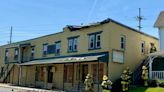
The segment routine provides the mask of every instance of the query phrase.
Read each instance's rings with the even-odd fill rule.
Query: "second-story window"
[[[97,49],[101,48],[101,34],[99,33],[92,33],[94,34],[89,34],[89,49]]]
[[[43,56],[46,56],[47,54],[47,50],[48,44],[43,44]]]
[[[97,34],[96,37],[96,48],[100,48],[100,43],[101,45],[100,41],[101,39],[100,38],[100,34]]]
[[[34,47],[31,47],[31,57],[30,55],[31,60],[34,59],[34,54],[35,50]]]
[[[18,60],[19,49],[17,48],[15,48],[14,60]]]
[[[142,41],[141,44],[141,53],[145,53],[145,41]]]
[[[68,52],[76,52],[77,51],[77,47],[78,43],[77,45],[78,41],[77,37],[73,38],[69,38],[68,41]]]
[[[5,63],[7,63],[9,59],[9,52],[7,48],[5,51]]]
[[[94,49],[95,37],[94,35],[90,35],[89,38],[89,47],[90,49]]]
[[[125,41],[126,43],[125,39],[126,40],[125,36],[121,36],[120,39],[120,47],[121,49],[125,49],[125,43],[126,45]]]
[[[60,55],[61,47],[61,42],[59,41],[55,43],[55,55]]]

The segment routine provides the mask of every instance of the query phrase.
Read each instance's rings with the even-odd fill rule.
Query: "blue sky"
[[[101,21],[107,18],[111,18],[117,21],[129,26],[137,29],[138,22],[137,22],[135,18],[138,14],[138,8],[142,8],[142,14],[145,18],[142,23],[143,28],[142,31],[151,35],[158,37],[158,33],[157,28],[153,27],[155,21],[160,11],[164,10],[164,0],[109,0],[0,0],[0,45],[6,44],[9,40],[10,26],[13,26],[13,42],[30,39],[33,38],[45,35],[62,31],[62,28],[66,26],[67,25],[75,25],[86,24],[94,22]]]

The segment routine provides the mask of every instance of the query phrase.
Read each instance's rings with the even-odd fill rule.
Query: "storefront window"
[[[73,78],[72,80],[73,76],[72,77],[73,73],[73,65],[65,65],[64,70],[64,81],[66,82],[70,82],[68,83],[72,82]]]
[[[98,64],[92,64],[92,69],[93,81],[96,83],[98,83]],[[104,68],[103,70],[104,65],[105,64],[101,63],[99,65],[99,82],[103,81],[102,80],[103,74]]]
[[[37,67],[36,70],[36,81],[44,81],[45,77],[44,74],[44,67]]]

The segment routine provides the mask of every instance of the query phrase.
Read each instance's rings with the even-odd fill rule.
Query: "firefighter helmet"
[[[128,70],[131,68],[128,66],[125,68]]]
[[[107,80],[108,78],[105,74],[103,77],[103,80]]]
[[[147,69],[147,67],[146,66],[142,66],[142,69]]]
[[[89,74],[88,73],[86,77],[87,79],[92,77],[91,76],[90,74]]]
[[[128,72],[125,70],[122,72],[125,74]]]

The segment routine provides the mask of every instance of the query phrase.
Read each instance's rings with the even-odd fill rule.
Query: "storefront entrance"
[[[82,76],[81,74],[82,78],[83,83],[85,79],[87,74],[88,74],[88,64],[84,64],[83,66],[82,64]]]

